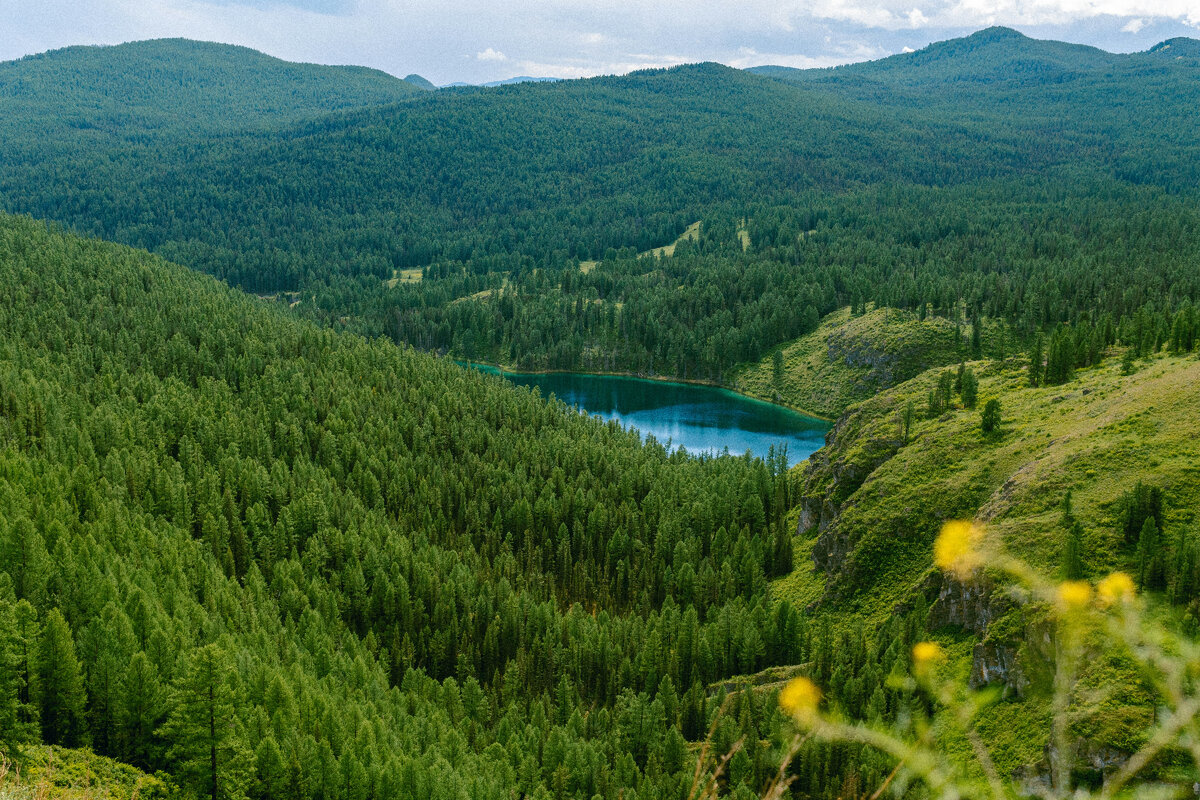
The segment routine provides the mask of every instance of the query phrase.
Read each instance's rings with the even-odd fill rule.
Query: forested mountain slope
[[[47,231],[40,223],[3,216],[0,238],[0,555],[0,748],[31,741],[92,748],[145,769],[167,769],[184,789],[208,796],[216,757],[218,797],[508,797],[514,791],[557,797],[671,797],[692,779],[685,741],[703,739],[720,698],[709,698],[707,683],[774,664],[803,663],[816,643],[797,610],[768,598],[767,579],[790,570],[790,534],[781,523],[791,498],[782,462],[688,458],[503,383],[395,345],[326,332],[190,271],[128,249]],[[761,725],[763,741],[739,779],[756,786],[772,768],[768,731],[780,721],[773,705],[735,705],[721,727],[726,744]]]
[[[289,63],[243,47],[179,39],[161,39],[110,46],[76,46],[0,63],[0,104],[5,110],[0,125],[6,148],[19,147],[22,153],[49,140],[85,150],[208,133],[271,126],[333,111],[395,102],[419,93],[414,85],[374,69]]]
[[[800,70],[778,67],[754,68],[754,72],[779,78],[796,85],[880,105],[947,113],[960,122],[1023,130],[1037,139],[1051,131],[1071,130],[1075,136],[1103,144],[1114,174],[1122,180],[1167,186],[1177,191],[1190,191],[1196,184],[1195,163],[1198,145],[1190,132],[1200,123],[1200,89],[1197,80],[1200,64],[1195,55],[1200,42],[1192,39],[1170,40],[1144,53],[1114,54],[1081,45],[1030,39],[1008,28],[990,28],[961,39],[935,43],[919,51],[877,60],[827,69]],[[1173,51],[1179,58],[1162,57]]]
[[[156,250],[251,289],[294,289],[318,279],[365,275],[379,282],[401,268],[448,260],[472,260],[486,271],[599,257],[609,248],[629,246],[642,250],[668,242],[712,205],[814,188],[829,192],[848,185],[889,181],[946,184],[997,173],[1027,173],[1037,165],[1070,159],[1082,144],[1051,136],[1035,164],[1010,141],[986,141],[964,131],[934,131],[928,124],[845,104],[714,64],[624,76],[425,95],[410,103],[336,116],[247,138],[225,138],[158,154],[161,171],[126,163],[84,172],[67,158],[58,172],[20,183],[0,177],[0,188],[10,208],[61,220],[91,233]]]
[[[405,102],[297,120],[278,110],[254,132],[159,137],[148,144],[114,147],[74,130],[70,155],[8,158],[0,172],[0,198],[7,208],[65,222],[80,231],[144,247],[262,294],[286,290],[311,319],[461,357],[529,368],[606,369],[725,381],[736,364],[760,359],[775,346],[812,331],[819,317],[843,305],[879,304],[946,315],[961,299],[967,320],[977,312],[1013,326],[1016,342],[1038,327],[1105,309],[1125,315],[1175,282],[1171,302],[1196,296],[1189,270],[1194,209],[1197,86],[1194,61],[1151,54],[1116,55],[993,29],[916,53],[834,70],[787,73],[786,81],[707,64],[603,78],[421,94]],[[51,106],[43,116],[10,115],[10,138],[33,142],[70,115]],[[634,255],[668,243],[698,220],[699,238],[660,263]],[[177,107],[202,109],[215,100],[201,91]],[[1124,272],[1127,258],[1144,266],[1131,282]],[[91,60],[124,50],[87,51]]]
[[[1070,536],[1082,536],[1084,575],[1133,562],[1145,586],[1187,604],[1200,586],[1187,511],[1194,504],[1195,316],[1180,311],[1161,343],[1175,354],[1155,356],[1160,320],[1142,314],[1115,334],[1146,345],[1127,365],[1110,358],[1063,386],[1065,328],[1055,334],[1032,388],[1026,359],[974,364],[973,403],[999,397],[1004,409],[998,432],[985,436],[953,373],[926,373],[850,410],[797,486],[778,460],[692,459],[441,359],[323,329],[146,253],[50,231],[27,219],[2,217],[0,226],[0,436],[0,748],[19,754],[27,744],[88,745],[202,796],[271,798],[664,797],[687,795],[697,759],[731,753],[725,790],[748,797],[774,773],[791,730],[774,698],[782,679],[800,672],[828,687],[828,707],[862,719],[893,721],[931,713],[933,701],[906,685],[911,647],[929,627],[951,626],[960,653],[980,634],[996,638],[988,647],[1018,647],[1022,621],[1009,617],[1002,634],[948,613],[926,575],[932,531],[945,515],[980,515],[1039,563],[1061,559]],[[812,742],[790,762],[800,794],[833,799],[846,781],[878,786],[893,765],[867,749]],[[1036,727],[1042,700],[1025,693],[982,719],[1006,771],[1040,758]],[[825,592],[838,620],[798,608],[790,598],[811,594],[810,550],[826,573]],[[784,516],[801,502],[800,562]],[[1153,516],[1158,544],[1127,538]],[[1143,693],[1121,708],[1139,720],[1150,702]],[[1099,329],[1069,339],[1085,352]],[[903,423],[909,400],[919,416]]]

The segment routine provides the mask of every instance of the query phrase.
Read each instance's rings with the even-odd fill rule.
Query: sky
[[[1200,0],[878,0],[525,0],[519,3],[500,0],[51,0],[0,0],[0,61],[76,44],[113,44],[150,38],[179,37],[244,45],[290,61],[371,66],[402,77],[415,72],[440,85],[456,82],[478,83],[518,76],[585,77],[700,61],[716,61],[735,67],[775,64],[799,67],[825,66],[884,57],[994,25],[1010,26],[1032,37],[1089,44],[1114,52],[1140,51],[1173,36],[1200,38]]]

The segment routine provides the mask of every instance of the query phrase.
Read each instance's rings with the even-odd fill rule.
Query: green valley
[[[442,87],[369,69],[288,63],[245,48],[173,39],[57,50],[0,64],[0,618],[0,797],[256,800],[777,799],[1185,797],[1200,776],[1200,211],[1197,207],[1198,43],[1176,38],[1141,53],[1117,54],[992,28],[877,61],[813,70],[700,63],[596,78]],[[829,420],[825,446],[792,468],[784,456],[689,455],[630,428],[583,414],[556,398],[459,365],[461,361],[528,371],[618,374],[717,386]],[[673,402],[661,383],[642,382],[646,404]]]

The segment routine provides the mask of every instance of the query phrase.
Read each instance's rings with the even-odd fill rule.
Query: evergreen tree
[[[1044,352],[1044,338],[1042,332],[1038,331],[1035,336],[1030,348],[1028,370],[1030,386],[1036,387],[1042,384]]]
[[[19,698],[21,684],[19,646],[16,617],[14,610],[15,603],[4,597],[0,590],[0,752],[10,751],[26,739],[29,733],[29,726],[22,721]]]
[[[1136,353],[1134,347],[1126,347],[1122,357],[1121,366],[1122,375],[1131,375],[1136,369]]]
[[[996,431],[1001,424],[1001,409],[999,401],[994,398],[987,401],[981,415],[981,427],[982,431],[985,435],[989,435]]]
[[[1085,567],[1083,557],[1083,527],[1078,521],[1074,521],[1067,530],[1067,536],[1064,549],[1063,564],[1065,576],[1068,580],[1079,580],[1085,577]]]
[[[971,409],[975,408],[978,396],[978,380],[971,368],[968,367],[964,369],[961,381],[960,395],[964,408]]]
[[[1139,584],[1144,588],[1159,590],[1165,588],[1166,582],[1165,560],[1158,527],[1153,516],[1147,516],[1139,535],[1137,551],[1137,563]]]
[[[225,650],[217,644],[207,644],[193,653],[189,664],[175,684],[170,701],[171,711],[159,734],[172,743],[168,754],[177,766],[178,774],[198,795],[214,800],[244,800],[249,787],[253,756],[244,740],[241,724],[236,715],[240,699],[236,672]]]
[[[117,708],[117,751],[123,759],[136,766],[147,769],[156,763],[160,748],[156,740],[155,733],[163,719],[165,700],[164,691],[155,666],[144,652],[138,651],[131,659],[121,678],[119,701]]]
[[[48,743],[74,747],[83,743],[85,735],[85,696],[82,672],[69,626],[59,610],[53,608],[47,615],[40,642],[38,662],[38,692],[40,703],[40,719],[43,739]]]
[[[1074,516],[1072,504],[1072,493],[1069,489],[1065,494],[1061,506],[1060,527],[1067,531],[1063,554],[1063,569],[1067,580],[1078,580],[1083,578],[1085,574],[1085,567],[1083,559],[1083,528]]]

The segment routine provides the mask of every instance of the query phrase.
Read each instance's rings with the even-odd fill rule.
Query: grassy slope
[[[1111,358],[1061,387],[1029,388],[1022,363],[1015,359],[993,366],[980,362],[980,406],[994,396],[1002,403],[1004,425],[999,437],[987,438],[980,432],[978,410],[952,410],[935,419],[918,419],[907,446],[900,446],[897,413],[912,399],[921,411],[940,371],[934,370],[852,408],[834,431],[832,445],[807,473],[805,491],[810,500],[845,495],[834,529],[851,543],[847,559],[829,587],[844,607],[874,616],[887,614],[919,586],[931,567],[931,543],[942,520],[953,517],[975,517],[986,522],[1012,552],[1047,570],[1058,569],[1064,536],[1059,528],[1060,504],[1067,489],[1073,492],[1075,514],[1085,528],[1087,566],[1096,575],[1127,565],[1132,555],[1121,548],[1112,503],[1139,480],[1165,488],[1168,538],[1194,521],[1194,510],[1200,503],[1200,443],[1194,438],[1200,413],[1200,360],[1160,356],[1131,376],[1121,376],[1118,359]],[[846,484],[856,465],[861,485]]]
[[[1200,501],[1200,443],[1195,439],[1200,411],[1200,359],[1160,355],[1125,377],[1115,356],[1061,387],[1029,388],[1022,360],[972,364],[981,377],[980,408],[991,396],[1001,400],[1004,422],[1000,436],[989,438],[980,433],[978,410],[954,409],[935,419],[918,419],[906,447],[900,444],[896,414],[911,399],[921,411],[941,369],[935,369],[851,408],[834,429],[831,446],[813,458],[803,477],[810,500],[836,497],[843,511],[830,530],[849,539],[850,550],[840,569],[826,575],[810,557],[820,538],[814,529],[796,535],[796,570],[773,583],[773,592],[803,606],[821,602],[844,624],[880,621],[920,591],[933,570],[931,546],[942,519],[975,516],[1012,552],[1047,573],[1059,577],[1065,533],[1059,526],[1063,494],[1072,490],[1074,514],[1085,528],[1085,559],[1092,578],[1129,565],[1134,555],[1122,545],[1116,526],[1114,500],[1140,480],[1165,489],[1167,539],[1172,542],[1180,530],[1194,530]],[[1139,679],[1116,656],[1089,662],[1082,679],[1089,685],[1106,688],[1085,706],[1092,742],[1128,749],[1147,721],[1154,702],[1139,688]],[[979,718],[979,731],[1005,774],[1041,761],[1049,735],[1048,708],[1038,695],[998,702]],[[936,633],[950,656],[950,667],[964,682],[970,670],[975,635],[948,629]],[[1036,622],[1037,612],[994,621],[985,638],[1020,636],[1021,620]]]
[[[922,323],[911,313],[894,309],[876,309],[856,318],[845,308],[826,317],[816,331],[782,346],[784,361],[783,378],[776,384],[773,374],[772,354],[740,370],[731,382],[733,388],[748,395],[825,417],[835,417],[852,404],[866,399],[881,390],[914,377],[927,368],[956,362],[953,325],[943,318],[930,318]]]
[[[166,781],[162,775],[149,775],[125,764],[94,754],[87,750],[76,750],[38,745],[26,747],[19,757],[11,760],[0,757],[0,797],[4,800],[47,800],[54,798],[65,800],[149,800],[181,796],[177,787]]]

